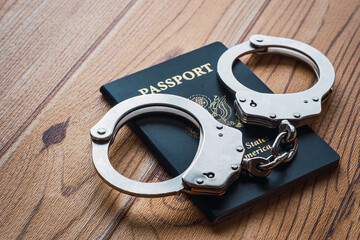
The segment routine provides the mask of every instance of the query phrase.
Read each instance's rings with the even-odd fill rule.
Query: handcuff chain
[[[279,133],[274,142],[272,146],[272,154],[266,158],[259,156],[247,159],[243,159],[242,163],[242,167],[248,171],[252,174],[256,176],[264,177],[268,175],[273,168],[284,162],[288,162],[292,160],[296,153],[298,149],[298,139],[296,138],[297,132],[294,126],[287,120],[283,120],[279,127]],[[279,150],[280,144],[292,145],[290,149],[286,151],[280,152]]]

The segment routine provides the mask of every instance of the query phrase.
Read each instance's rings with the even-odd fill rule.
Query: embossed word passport
[[[131,97],[139,95],[164,93],[177,95],[191,99],[209,111],[216,120],[229,126],[238,128],[242,131],[245,148],[245,158],[270,155],[272,143],[278,132],[264,127],[247,125],[242,124],[236,116],[233,106],[233,99],[219,81],[216,68],[218,59],[227,48],[221,42],[216,42],[167,61],[101,86],[101,91],[106,99],[113,105]],[[269,176],[262,178],[252,176],[243,171],[239,179],[231,185],[227,192],[221,196],[189,196],[211,222],[218,222],[237,212],[243,211],[260,202],[265,202],[272,197],[327,171],[337,166],[339,155],[313,131],[306,126],[298,129],[299,150],[293,161],[284,164],[272,170]],[[170,175],[175,176],[184,171],[190,165],[196,152],[198,144],[198,130],[187,122],[171,116],[149,115],[134,120],[129,123],[134,132],[142,139]],[[250,70],[239,60],[233,67],[234,74],[246,87],[265,93],[271,93],[270,89]]]

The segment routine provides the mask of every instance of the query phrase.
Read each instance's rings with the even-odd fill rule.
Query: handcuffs
[[[224,52],[219,59],[217,69],[220,79],[231,93],[235,94],[235,101],[234,106],[242,122],[249,124],[254,124],[279,129],[279,133],[272,146],[272,153],[268,158],[258,157],[244,159],[244,150],[241,131],[223,124],[215,120],[209,112],[193,101],[178,96],[167,94],[161,94],[137,96],[126,100],[118,104],[108,111],[105,115],[91,130],[93,164],[98,174],[107,184],[121,192],[135,196],[148,197],[158,197],[172,195],[181,192],[198,195],[223,195],[231,183],[239,177],[241,170],[245,170],[255,176],[264,177],[270,173],[271,169],[283,162],[288,162],[295,156],[298,146],[295,127],[312,123],[321,112],[321,104],[327,99],[331,92],[335,77],[334,68],[328,59],[318,50],[304,43],[291,39],[259,35],[252,35],[250,40],[235,46]],[[129,120],[148,113],[169,113],[188,120],[197,126],[200,130],[200,135],[198,149],[190,166],[180,175],[172,179],[161,182],[149,183],[132,180],[122,175],[114,169],[109,160],[108,150],[113,141],[118,130]],[[237,80],[233,74],[232,67],[238,58],[249,53],[277,53],[296,58],[307,63],[314,71],[318,79],[317,83],[309,89],[302,92],[286,94],[271,94],[257,92],[246,87]],[[280,144],[285,145],[288,150],[280,151]]]

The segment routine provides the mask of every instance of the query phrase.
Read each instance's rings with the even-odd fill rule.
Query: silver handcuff
[[[279,128],[279,133],[272,146],[272,153],[268,158],[256,157],[244,159],[244,147],[242,141],[242,134],[240,130],[227,126],[215,120],[209,112],[196,103],[183,97],[167,94],[146,95],[133,97],[118,104],[108,111],[105,115],[91,130],[93,164],[98,174],[107,184],[121,192],[131,195],[145,197],[158,197],[172,195],[181,192],[197,195],[223,195],[231,183],[239,177],[241,170],[245,170],[255,176],[264,177],[270,173],[271,169],[283,162],[291,161],[295,155],[298,147],[298,142],[296,136],[296,127],[312,123],[321,112],[321,105],[328,97],[331,92],[335,77],[335,73],[332,64],[323,54],[314,48],[304,43],[290,39],[260,35],[253,35],[250,40],[235,46],[225,51],[219,59],[217,69],[219,77],[230,92],[235,94],[235,108],[243,123],[260,125],[271,128]],[[191,164],[185,171],[175,178],[161,182],[149,183],[132,180],[122,175],[113,168],[108,157],[108,150],[113,141],[118,130],[129,120],[150,113],[168,113],[188,120],[200,129],[200,135],[198,149]],[[244,86],[234,76],[232,67],[239,57],[251,53],[277,53],[297,58],[307,63],[314,71],[318,79],[317,83],[306,91],[288,94],[275,94],[259,93]],[[279,149],[287,149],[283,152]]]

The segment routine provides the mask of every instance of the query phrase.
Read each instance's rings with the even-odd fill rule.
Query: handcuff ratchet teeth
[[[270,173],[271,169],[283,162],[290,162],[294,157],[298,148],[298,143],[295,126],[300,126],[312,122],[321,111],[321,103],[328,97],[334,82],[335,75],[333,67],[329,60],[320,52],[314,48],[304,43],[289,39],[259,35],[254,35],[248,41],[233,47],[224,52],[218,62],[218,75],[230,92],[235,93],[235,108],[244,123],[255,124],[279,129],[279,133],[272,146],[272,154],[266,158],[258,156],[244,160],[244,148],[242,142],[242,134],[240,130],[222,124],[215,120],[209,112],[195,102],[178,96],[166,94],[144,95],[131,98],[118,104],[108,111],[105,115],[91,130],[93,163],[98,174],[110,186],[120,191],[131,195],[145,197],[158,197],[176,194],[182,191],[190,194],[201,195],[223,195],[231,183],[239,177],[241,169],[246,170],[255,176],[264,177]],[[149,113],[168,113],[187,119],[200,129],[200,135],[198,149],[190,166],[180,175],[167,181],[151,183],[140,182],[127,178],[116,171],[111,164],[108,155],[108,150],[120,128],[132,118]],[[319,81],[311,88],[302,92],[287,94],[270,94],[257,92],[246,87],[235,78],[232,69],[234,62],[240,57],[249,53],[277,53],[293,57],[306,62],[314,71]],[[287,147],[285,151],[281,152],[279,146],[284,143]]]

